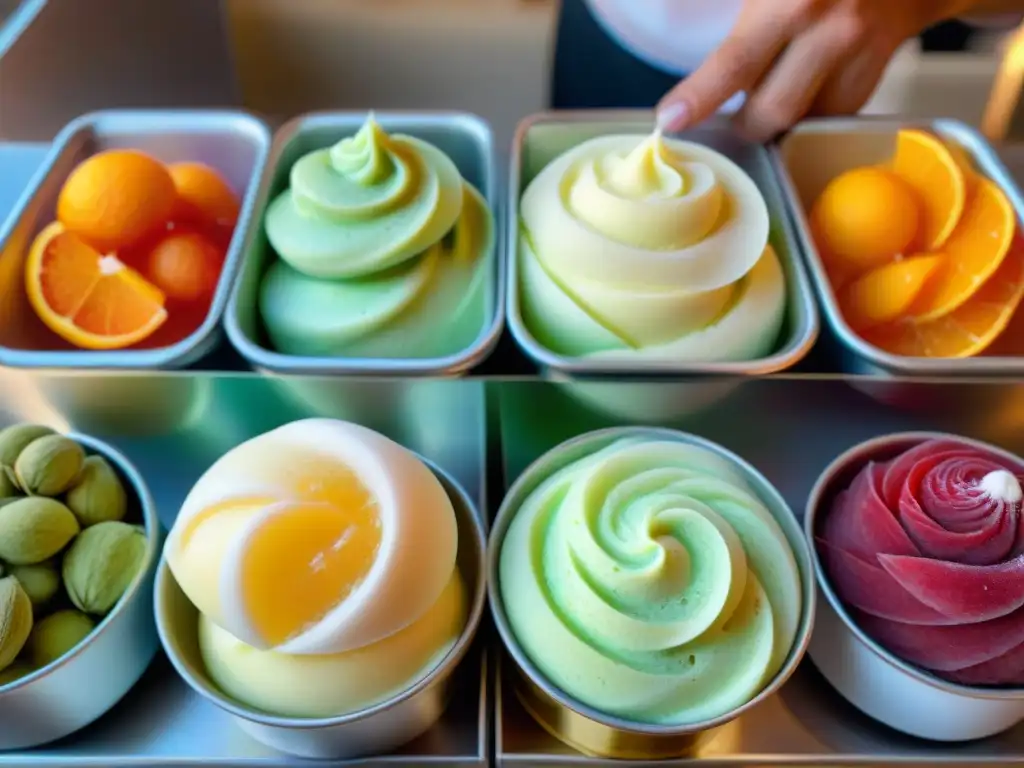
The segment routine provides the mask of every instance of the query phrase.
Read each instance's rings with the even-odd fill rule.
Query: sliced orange
[[[920,250],[931,251],[942,248],[953,232],[964,210],[966,198],[966,182],[962,167],[948,147],[938,138],[924,131],[906,128],[898,133],[896,152],[892,162],[893,171],[912,187],[917,194],[921,207],[921,224],[917,244]]]
[[[976,355],[986,350],[1008,326],[1024,297],[1024,248],[1017,246],[1012,249],[994,274],[963,304],[953,312],[928,323],[901,322],[875,328],[861,334],[865,340],[892,353],[912,357],[964,358]]]
[[[943,256],[936,254],[922,254],[903,258],[873,269],[846,286],[838,294],[839,304],[844,317],[853,329],[859,331],[900,319],[911,305],[927,283],[943,263]]]
[[[136,272],[123,264],[115,255],[104,255],[67,230],[59,223],[53,223],[40,234],[32,245],[25,268],[26,289],[29,301],[40,318],[52,331],[78,347],[95,350],[124,348],[145,340],[167,320],[163,294]]]
[[[998,186],[989,180],[978,176],[960,222],[942,249],[946,257],[942,268],[907,312],[907,319],[921,323],[932,322],[953,311],[969,300],[973,293],[995,273],[1009,252],[1016,228],[1016,216],[1010,201]]]

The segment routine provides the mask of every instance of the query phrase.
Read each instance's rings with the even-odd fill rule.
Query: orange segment
[[[946,257],[942,268],[908,312],[907,318],[920,323],[934,321],[963,305],[979,287],[996,272],[1010,249],[1016,226],[1015,213],[1009,200],[999,187],[989,180],[979,177],[973,187],[973,191],[958,225],[942,250]]]
[[[144,340],[163,324],[167,317],[162,293],[112,255],[103,255],[66,230],[60,223],[53,223],[34,240],[25,268],[26,291],[30,302],[39,317],[50,329],[69,342],[84,349],[120,349]]]
[[[839,292],[838,299],[843,316],[852,328],[859,331],[897,320],[904,314],[930,278],[934,275],[943,262],[943,256],[932,254],[921,254],[898,260],[872,270],[848,285]]]
[[[1021,303],[1024,292],[1024,248],[1014,247],[991,278],[954,312],[927,323],[902,322],[876,328],[862,334],[865,340],[892,353],[912,357],[931,357],[962,358],[976,355],[986,350],[1007,327]]]
[[[241,565],[245,609],[254,630],[270,645],[278,645],[306,630],[343,602],[368,574],[376,559],[382,536],[377,500],[352,469],[338,467],[337,462],[311,457],[294,481],[297,500],[261,526],[250,538]]]
[[[929,133],[914,129],[899,131],[895,156],[892,165],[894,172],[912,187],[917,194],[921,207],[921,227],[917,243],[921,250],[931,251],[942,248],[953,232],[963,212],[966,198],[966,183],[961,165],[942,141]]]

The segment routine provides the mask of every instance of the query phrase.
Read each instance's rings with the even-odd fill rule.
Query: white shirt
[[[586,0],[593,14],[610,35],[635,56],[653,67],[672,74],[683,75],[692,72],[725,38],[739,16],[744,0]],[[1020,21],[1020,14],[1007,14],[985,19],[971,19],[972,23],[987,26],[1012,26]]]

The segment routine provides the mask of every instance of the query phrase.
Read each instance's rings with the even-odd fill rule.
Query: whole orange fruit
[[[178,195],[178,209],[176,215],[184,219],[210,225],[235,226],[239,212],[239,201],[231,187],[219,172],[203,163],[193,162],[174,163],[168,167]]]
[[[57,205],[57,218],[69,230],[99,250],[109,251],[133,245],[158,231],[170,218],[176,199],[174,184],[165,166],[148,154],[135,150],[109,150],[97,154],[82,162],[69,176],[60,193]]]
[[[893,173],[880,167],[865,167],[846,172],[830,182],[813,207],[811,214],[811,226],[823,257],[837,262],[836,266],[858,272],[877,266],[908,250],[918,234],[921,221],[920,207],[914,189]]]
[[[145,275],[170,299],[187,302],[192,302],[207,298],[213,294],[219,278],[222,256],[219,250],[202,235],[191,231],[175,231],[162,238],[150,251],[146,262]]]

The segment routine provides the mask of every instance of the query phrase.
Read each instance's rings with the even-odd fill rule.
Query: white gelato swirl
[[[649,137],[607,136],[587,141],[554,160],[530,183],[521,200],[522,233],[519,256],[524,320],[538,341],[558,353],[575,356],[641,356],[670,360],[724,361],[753,359],[769,353],[777,338],[785,310],[785,281],[778,257],[769,243],[769,215],[763,197],[750,177],[730,159],[703,145],[664,138],[658,132]]]

